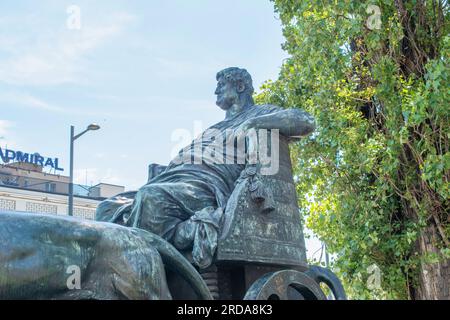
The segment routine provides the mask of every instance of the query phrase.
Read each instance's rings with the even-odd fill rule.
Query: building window
[[[56,184],[54,183],[46,183],[45,186],[45,190],[46,192],[50,192],[54,193],[56,190]]]
[[[26,202],[26,210],[27,212],[40,213],[57,214],[57,206],[55,205],[44,204],[31,202]]]
[[[15,211],[16,209],[16,201],[12,200],[4,199],[0,199],[0,210],[11,211]]]

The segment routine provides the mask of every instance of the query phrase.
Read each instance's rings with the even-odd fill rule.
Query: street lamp
[[[70,170],[69,193],[68,210],[68,214],[69,216],[73,216],[73,173],[74,145],[74,141],[80,137],[84,134],[89,131],[93,131],[101,129],[100,128],[100,126],[96,124],[90,124],[85,130],[80,133],[76,135],[74,133],[75,129],[73,125],[71,126],[70,137]]]

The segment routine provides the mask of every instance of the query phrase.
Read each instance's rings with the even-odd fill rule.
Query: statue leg
[[[217,205],[213,193],[193,185],[179,182],[181,183],[160,183],[148,184],[141,188],[138,192],[135,199],[131,215],[127,225],[144,229],[160,236],[171,243],[181,250],[191,247],[194,239],[195,229],[195,222],[189,219],[198,211],[200,211],[206,207],[216,207]]]

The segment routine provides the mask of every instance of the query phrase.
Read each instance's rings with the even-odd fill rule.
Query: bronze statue
[[[0,299],[137,299],[141,300],[172,299],[167,285],[165,268],[181,275],[197,292],[200,297],[210,300],[211,296],[201,277],[186,259],[174,248],[161,238],[142,229],[128,228],[109,223],[82,220],[77,218],[15,212],[0,212]],[[72,286],[71,275],[80,277],[78,287],[75,278]]]
[[[180,250],[192,250],[193,260],[198,267],[205,268],[211,264],[217,244],[217,238],[223,213],[236,182],[246,167],[246,162],[237,160],[237,155],[244,150],[238,150],[238,144],[235,145],[230,156],[230,149],[223,148],[223,158],[207,159],[203,151],[212,145],[223,145],[251,129],[260,130],[268,130],[277,129],[283,137],[298,137],[310,134],[314,129],[314,119],[307,113],[299,109],[284,109],[271,105],[255,106],[252,96],[254,91],[250,74],[244,69],[231,67],[217,73],[216,104],[226,112],[225,119],[210,127],[195,141],[182,150],[176,158],[160,173],[149,180],[147,184],[140,188],[132,202],[124,198],[111,199],[98,207],[97,218],[147,230],[161,236]],[[199,145],[202,159],[196,162],[191,160],[199,153]],[[105,215],[105,211],[111,211],[111,205],[120,207],[115,211]],[[210,132],[214,132],[214,139],[210,139]]]
[[[342,284],[331,271],[317,266],[308,267],[301,221],[293,178],[288,143],[314,131],[314,119],[307,113],[299,109],[284,109],[271,105],[254,105],[252,80],[246,69],[228,68],[217,73],[216,104],[226,112],[225,119],[212,126],[185,148],[166,166],[150,164],[148,183],[136,192],[127,192],[106,200],[99,205],[96,214],[97,221],[86,221],[71,217],[61,217],[39,214],[0,212],[0,299],[197,299],[326,299],[319,284],[324,283],[330,287],[336,299],[346,299]],[[80,276],[78,286],[71,283],[69,271],[77,270]],[[269,151],[276,156],[267,163],[266,155]],[[272,160],[278,165],[271,168]]]

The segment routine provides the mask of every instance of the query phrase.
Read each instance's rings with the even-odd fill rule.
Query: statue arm
[[[315,130],[315,122],[313,117],[308,113],[300,109],[285,109],[273,113],[260,116],[247,120],[244,124],[244,130],[247,130],[251,128],[258,129],[279,129],[280,133],[281,134],[287,137],[295,137],[308,135]]]

